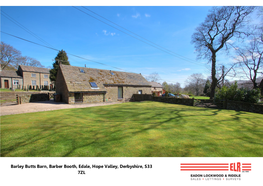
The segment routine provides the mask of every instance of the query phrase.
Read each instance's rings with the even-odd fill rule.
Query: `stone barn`
[[[60,64],[57,74],[56,85],[56,93],[62,95],[62,101],[70,104],[79,103],[87,103],[110,102],[117,102],[115,101],[126,102],[132,99],[133,94],[151,94],[151,86],[147,80],[140,74],[116,71],[95,69],[93,68],[86,68]]]

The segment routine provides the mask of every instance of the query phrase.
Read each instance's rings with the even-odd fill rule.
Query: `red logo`
[[[233,171],[237,172],[246,171],[251,171],[251,163],[243,163],[238,162],[234,163],[181,163],[180,170],[183,171]]]

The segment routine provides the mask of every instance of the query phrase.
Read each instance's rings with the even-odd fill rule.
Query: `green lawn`
[[[97,107],[83,108],[52,111],[5,116],[1,116],[1,156],[30,157],[34,156],[39,157],[119,157],[263,157],[263,115],[249,112],[203,108],[156,102],[131,102],[121,104]]]
[[[9,102],[13,102],[17,100],[15,99],[9,99],[5,100],[0,100],[0,104],[3,103]]]
[[[201,99],[210,99],[210,97],[202,96],[190,96],[190,98]]]
[[[13,92],[13,90],[9,89],[1,88],[0,87],[0,92]],[[26,92],[26,90],[19,89],[15,89],[14,91],[18,92]],[[28,91],[33,92],[39,92],[40,90],[28,90]],[[42,90],[40,91],[49,91],[47,90]]]

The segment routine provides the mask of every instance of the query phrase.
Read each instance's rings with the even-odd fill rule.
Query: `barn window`
[[[90,82],[91,87],[94,88],[98,88],[97,84],[94,82]]]

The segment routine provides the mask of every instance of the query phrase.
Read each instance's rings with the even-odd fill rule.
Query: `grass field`
[[[13,90],[9,89],[2,88],[1,87],[0,92],[13,92]],[[24,91],[25,90],[15,89],[15,91],[20,92],[20,91]]]
[[[5,116],[1,116],[1,156],[12,157],[263,157],[263,115],[259,114],[239,111],[203,108],[156,102],[134,102],[105,106],[51,111]]]
[[[202,96],[190,96],[190,98],[201,99],[210,99],[210,97]]]
[[[14,91],[10,89],[0,88],[0,92],[15,92],[13,91],[18,92],[28,92],[26,90],[18,89],[14,89]],[[28,90],[30,92],[39,92],[40,90]],[[47,90],[42,90],[40,91],[49,91]]]
[[[5,100],[0,100],[0,104],[3,103],[9,102],[13,102],[17,100],[15,99],[9,99]]]

